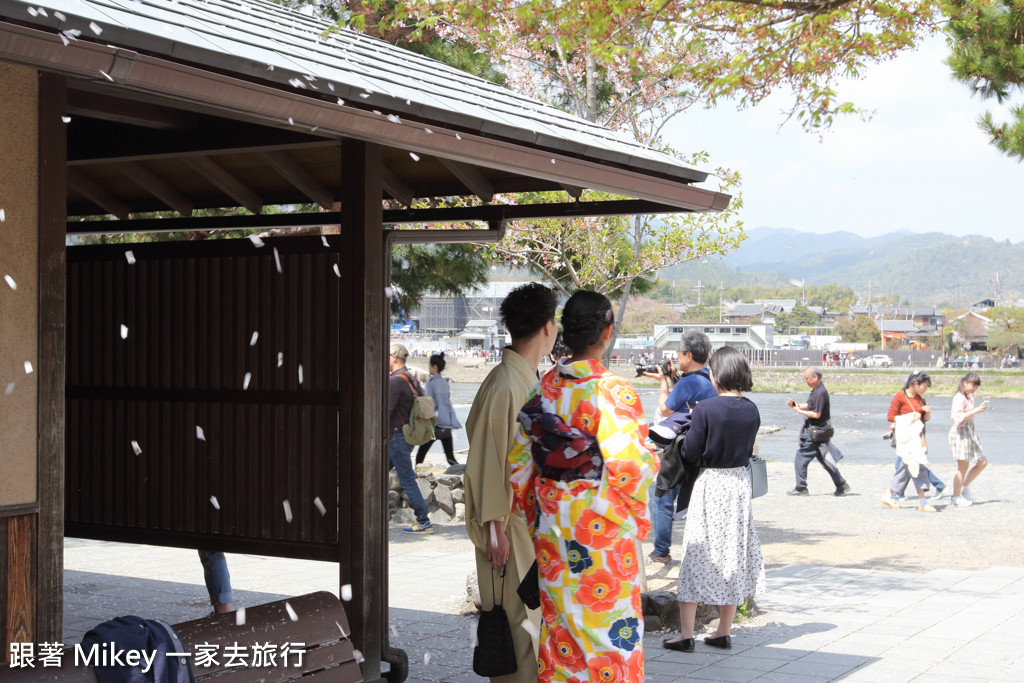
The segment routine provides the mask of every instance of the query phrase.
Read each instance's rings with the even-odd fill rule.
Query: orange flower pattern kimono
[[[625,683],[643,683],[643,623],[637,574],[643,567],[635,538],[646,539],[650,526],[646,494],[656,475],[660,461],[645,443],[648,429],[637,392],[629,383],[605,369],[598,361],[582,361],[551,368],[530,395],[531,400],[540,392],[543,411],[559,415],[566,424],[596,438],[604,466],[599,479],[556,480],[542,477],[532,454],[533,441],[522,427],[509,456],[515,511],[525,518],[533,536],[538,563],[543,618],[538,659],[538,681]]]

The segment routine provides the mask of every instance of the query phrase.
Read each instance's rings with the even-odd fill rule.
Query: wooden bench
[[[219,683],[270,683],[298,678],[303,682],[360,683],[362,678],[344,609],[337,597],[327,592],[318,592],[245,609],[245,623],[238,626],[236,613],[232,612],[178,624],[173,626],[190,656],[196,681],[215,681]],[[93,668],[84,665],[75,666],[74,648],[66,648],[61,668],[44,668],[36,661],[36,667],[0,668],[0,683],[56,682],[98,683]],[[275,647],[278,654],[277,666],[228,666],[227,648],[246,648],[241,660],[251,665],[254,656],[253,645],[263,646],[266,642]],[[197,666],[197,648],[212,651],[216,663]],[[285,667],[280,664],[280,650],[283,645],[303,643],[294,647]],[[285,603],[291,607],[297,618],[293,621]],[[296,650],[301,650],[301,666],[295,666],[299,659]]]

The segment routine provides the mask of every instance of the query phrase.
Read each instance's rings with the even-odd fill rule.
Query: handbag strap
[[[506,571],[506,567],[503,565],[501,569],[502,589],[501,595],[502,601],[500,602],[495,601],[497,605],[503,607],[503,596],[504,586]],[[492,586],[492,596],[495,596],[494,589],[494,571],[492,566],[491,576]]]

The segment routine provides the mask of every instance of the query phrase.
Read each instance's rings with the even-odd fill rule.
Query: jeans
[[[428,509],[417,482],[412,463],[412,446],[407,443],[404,436],[401,432],[395,432],[390,435],[388,442],[388,454],[390,463],[397,473],[399,480],[409,499],[419,524],[425,524],[429,522]]]
[[[946,488],[946,486],[928,467],[927,472],[927,478],[930,485],[940,492]],[[895,493],[903,494],[909,479],[903,483],[899,491],[893,489]],[[899,470],[902,464],[902,458],[897,457],[895,464],[895,469]]]
[[[204,572],[204,578],[212,606],[234,602],[229,572],[224,554],[218,551],[210,551],[198,550],[199,556]]]
[[[807,490],[807,469],[810,462],[816,459],[828,473],[837,489],[846,483],[836,467],[821,455],[820,444],[814,443],[809,436],[809,430],[802,429],[794,462],[796,479],[795,490],[802,491]]]
[[[675,504],[679,494],[680,485],[660,497],[656,497],[654,493],[655,487],[651,486],[651,491],[653,524],[655,535],[653,554],[662,557],[669,555],[672,539],[673,517],[675,509]]]

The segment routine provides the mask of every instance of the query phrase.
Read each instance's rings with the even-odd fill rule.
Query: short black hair
[[[679,352],[680,356],[687,352],[691,353],[694,361],[700,364],[706,363],[711,351],[711,343],[707,335],[699,330],[693,329],[688,329],[683,334],[680,343]]]
[[[500,307],[500,319],[513,340],[531,338],[541,331],[545,324],[554,320],[557,307],[557,297],[552,289],[535,282],[517,287],[506,296]]]
[[[709,366],[713,381],[720,391],[728,391],[737,390],[743,392],[750,391],[752,387],[752,377],[748,362],[741,352],[731,346],[723,346],[714,352],[709,361]]]
[[[588,290],[579,290],[570,297],[563,309],[561,320],[564,344],[575,353],[581,352],[595,344],[605,329],[613,322],[611,302],[602,294]]]

